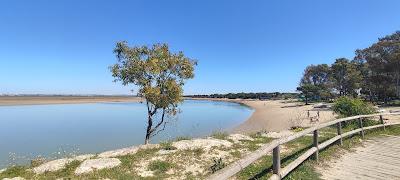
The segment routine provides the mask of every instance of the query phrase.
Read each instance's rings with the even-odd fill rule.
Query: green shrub
[[[339,98],[335,101],[333,108],[334,112],[338,113],[341,117],[347,117],[359,115],[371,114],[375,112],[376,112],[375,108],[370,104],[363,101],[363,100],[357,98],[353,98],[344,96]]]

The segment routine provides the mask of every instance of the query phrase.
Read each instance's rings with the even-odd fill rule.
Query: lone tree
[[[182,52],[172,53],[167,44],[154,44],[152,47],[144,46],[129,47],[125,41],[117,43],[114,52],[117,58],[117,63],[110,67],[112,74],[116,81],[121,81],[123,85],[133,84],[138,86],[138,96],[143,97],[146,101],[148,118],[147,119],[147,129],[144,143],[148,144],[151,137],[155,136],[164,129],[167,123],[166,116],[176,116],[178,104],[182,102],[183,89],[182,88],[186,80],[190,79],[194,77],[194,68],[197,64],[197,62],[185,56]]]

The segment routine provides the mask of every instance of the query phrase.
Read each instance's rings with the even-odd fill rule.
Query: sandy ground
[[[302,103],[285,100],[265,101],[249,101],[244,100],[239,101],[255,109],[255,111],[249,119],[237,127],[234,131],[241,133],[251,133],[263,131],[271,132],[277,132],[289,129],[294,126],[308,127],[316,124],[328,121],[335,119],[335,116],[332,111],[328,110],[314,108],[313,105],[308,105],[306,106]],[[311,122],[311,118],[313,118],[315,122]],[[310,115],[308,117],[308,110]],[[318,110],[319,112],[319,118],[318,115]]]
[[[0,106],[21,105],[29,105],[52,104],[66,104],[87,103],[110,102],[138,102],[142,100],[141,98],[135,97],[113,96],[39,96],[0,96]]]
[[[226,99],[203,98],[192,98],[198,100],[202,100],[223,101],[234,102],[244,104],[254,109],[255,110],[249,119],[245,121],[237,127],[233,129],[233,133],[254,133],[263,131],[272,132],[280,132],[289,129],[294,126],[308,127],[316,124],[333,120],[336,118],[332,111],[323,109],[319,109],[312,107],[315,105],[305,105],[301,102],[297,102],[293,100],[269,100],[265,101],[257,100]],[[310,122],[311,117],[314,119],[318,119],[318,122]],[[307,115],[309,110],[310,116]],[[319,118],[318,115],[318,110],[319,112]]]

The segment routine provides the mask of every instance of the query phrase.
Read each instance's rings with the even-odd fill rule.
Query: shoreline
[[[64,104],[73,104],[94,103],[118,102],[141,102],[142,98],[138,97],[116,96],[0,96],[0,106],[8,106],[31,105],[41,105]]]
[[[336,118],[332,111],[328,110],[322,110],[314,109],[313,105],[303,105],[303,103],[292,100],[263,100],[241,99],[231,99],[197,98],[189,98],[196,100],[201,100],[220,101],[238,103],[249,107],[253,109],[254,111],[249,118],[248,118],[240,124],[232,129],[229,133],[233,133],[250,134],[260,132],[280,132],[289,130],[293,127],[307,127],[317,124],[315,123],[311,123],[308,115],[308,111],[310,111],[310,117],[317,117],[319,110],[320,118],[318,123],[326,122],[332,120]]]
[[[192,100],[219,101],[237,103],[248,107],[254,110],[252,114],[240,124],[232,128],[227,132],[232,133],[242,133],[249,134],[263,131],[268,132],[278,132],[287,130],[294,126],[302,126],[306,127],[311,125],[306,111],[310,111],[310,116],[316,116],[317,112],[313,111],[313,105],[303,105],[301,103],[291,100],[255,100],[239,99],[205,98],[183,98],[186,100]],[[116,102],[141,102],[144,100],[139,97],[115,96],[0,96],[0,106],[38,105],[67,104],[99,103]],[[320,122],[325,122],[335,118],[331,111],[320,111]]]

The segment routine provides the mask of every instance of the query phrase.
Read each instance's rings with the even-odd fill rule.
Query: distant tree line
[[[344,58],[336,59],[334,63],[330,65],[326,64],[311,65],[306,68],[297,90],[301,93],[307,104],[309,100],[329,100],[341,96],[345,96],[362,97],[372,102],[382,102],[386,103],[389,101],[400,98],[400,30],[395,33],[378,39],[378,41],[367,48],[363,49],[359,49],[355,51],[355,57],[351,60]]]
[[[241,92],[243,93],[234,93],[220,94],[200,95],[189,95],[185,97],[200,98],[219,98],[238,99],[283,99],[298,98],[299,94],[297,93],[285,93],[275,92],[269,93],[265,92],[259,93],[245,93]]]

